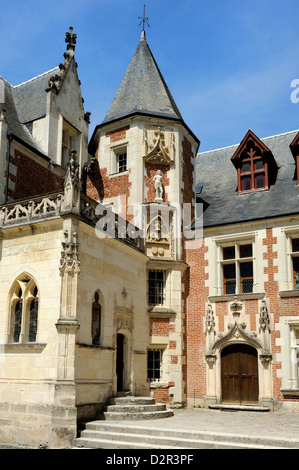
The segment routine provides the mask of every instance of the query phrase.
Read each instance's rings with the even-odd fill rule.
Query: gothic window
[[[231,160],[237,170],[238,180],[238,193],[245,193],[269,189],[270,185],[274,184],[277,176],[278,167],[270,150],[251,130],[249,130],[234,154]]]
[[[95,345],[100,345],[101,329],[101,306],[98,292],[96,292],[94,298],[94,300],[92,304],[92,344]]]
[[[161,376],[162,356],[162,350],[160,349],[150,349],[149,351],[148,349],[147,360],[147,375],[148,381],[160,381]]]
[[[28,343],[36,342],[38,327],[38,315],[39,295],[37,287],[35,282],[29,275],[25,274],[15,281],[12,288],[10,296],[10,306],[11,310],[10,319],[10,332],[9,341],[16,343]]]
[[[80,133],[72,126],[66,121],[64,119],[63,124],[62,138],[61,161],[61,166],[66,169],[72,149],[73,150],[77,150],[78,152],[79,144],[79,139]]]
[[[223,276],[223,293],[226,294],[248,293],[253,292],[253,261],[252,244],[241,244],[235,243],[228,246],[222,246],[222,259],[221,263]]]
[[[238,170],[239,174],[239,191],[242,192],[251,191],[261,189],[268,189],[267,164],[263,159],[259,150],[253,143],[244,151],[241,158],[241,162],[240,166]]]
[[[165,271],[157,270],[150,270],[148,273],[148,301],[149,305],[163,305],[165,298]]]
[[[29,322],[29,342],[36,342],[37,329],[38,311],[38,292],[36,286],[33,293],[34,298],[32,299],[30,303]]]
[[[23,304],[22,295],[22,289],[20,289],[18,295],[18,299],[15,305],[14,312],[13,333],[13,342],[19,342],[20,334],[21,333],[22,317]]]

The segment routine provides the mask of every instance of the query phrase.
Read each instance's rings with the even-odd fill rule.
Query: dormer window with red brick
[[[244,193],[269,189],[269,169],[276,166],[271,152],[265,144],[259,139],[255,135],[251,130],[249,130],[235,153],[231,159],[237,170],[238,182],[238,193]]]

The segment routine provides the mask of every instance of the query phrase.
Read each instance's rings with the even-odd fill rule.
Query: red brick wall
[[[187,399],[202,398],[206,392],[206,360],[205,362],[206,347],[205,332],[203,326],[203,319],[205,315],[205,303],[208,298],[208,290],[205,286],[205,280],[206,276],[205,271],[205,253],[208,249],[203,245],[198,248],[198,240],[187,242],[186,257],[186,262],[190,265],[188,285],[188,296],[186,302],[186,334],[185,338],[186,348],[186,386]]]
[[[162,174],[163,194],[163,198],[164,202],[169,203],[169,202],[165,188],[169,185],[168,172],[171,166],[167,165],[162,165],[145,162],[146,175],[144,181],[145,183],[145,187],[147,191],[147,197],[145,198],[145,202],[153,202],[156,197],[155,187],[153,179],[157,172],[157,170],[160,170]]]
[[[64,178],[60,177],[47,168],[38,163],[31,157],[16,149],[13,155],[10,156],[10,163],[17,167],[16,175],[10,174],[10,180],[15,183],[15,189],[8,192],[9,197],[16,199],[25,199],[29,197],[32,197],[57,191],[62,191],[64,186]]]
[[[106,137],[110,137],[110,142],[113,143],[122,140],[126,138],[126,131],[130,129],[130,126],[124,126],[126,127],[119,128],[117,129],[106,133]]]
[[[107,168],[101,168],[101,162],[99,162],[100,170],[99,172],[95,172],[87,176],[86,185],[86,192],[88,196],[97,201],[104,202],[102,201],[109,202],[108,199],[120,196],[124,196],[123,207],[119,215],[128,219],[126,220],[132,220],[132,214],[126,214],[125,209],[128,204],[128,199],[130,195],[130,189],[132,185],[129,180],[129,173],[121,174],[112,177],[108,175]],[[126,138],[127,132],[130,128],[130,126],[126,126],[106,133],[106,138],[109,138],[111,143],[117,142]],[[98,149],[95,156],[98,160]]]
[[[169,334],[169,318],[150,318],[149,327],[149,335],[152,336],[168,336]]]
[[[194,166],[191,162],[191,160],[194,156],[191,143],[184,137],[182,143],[182,168],[183,170],[182,175],[182,179],[184,184],[184,188],[182,189],[183,195],[183,203],[192,203],[192,199],[195,200],[195,194],[193,190],[193,176]],[[194,216],[194,207],[192,207],[192,219]]]
[[[273,231],[271,227],[266,230],[266,236],[263,240],[263,244],[268,248],[264,255],[264,259],[268,260],[267,266],[264,273],[268,275],[268,280],[265,284],[265,291],[269,300],[270,308],[270,312],[274,317],[274,325],[279,322],[280,318],[283,316],[299,316],[299,297],[287,298],[280,298],[278,294],[279,287],[277,282],[274,278],[274,274],[278,272],[278,267],[274,265],[274,260],[278,258],[277,247],[277,238],[273,236]],[[278,372],[281,368],[281,363],[277,361],[275,355],[281,352],[281,347],[276,344],[276,339],[280,337],[280,331],[272,331],[271,333],[272,351],[274,358],[272,362],[273,378],[273,385],[274,397],[280,400],[286,400],[299,401],[299,399],[291,396],[283,397],[280,390],[282,385],[281,378],[277,377]]]

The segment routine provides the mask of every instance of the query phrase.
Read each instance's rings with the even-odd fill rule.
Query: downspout
[[[7,134],[8,140],[7,151],[7,155],[6,174],[6,178],[5,197],[5,203],[9,202],[8,201],[8,193],[9,175],[10,158],[11,142],[13,139],[12,134],[8,133],[10,134]]]

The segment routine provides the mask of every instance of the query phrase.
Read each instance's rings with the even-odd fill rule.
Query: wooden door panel
[[[235,344],[227,347],[222,351],[221,358],[221,372],[222,402],[225,403],[256,403],[258,400],[258,374],[257,351],[253,348],[247,345],[241,344]]]

